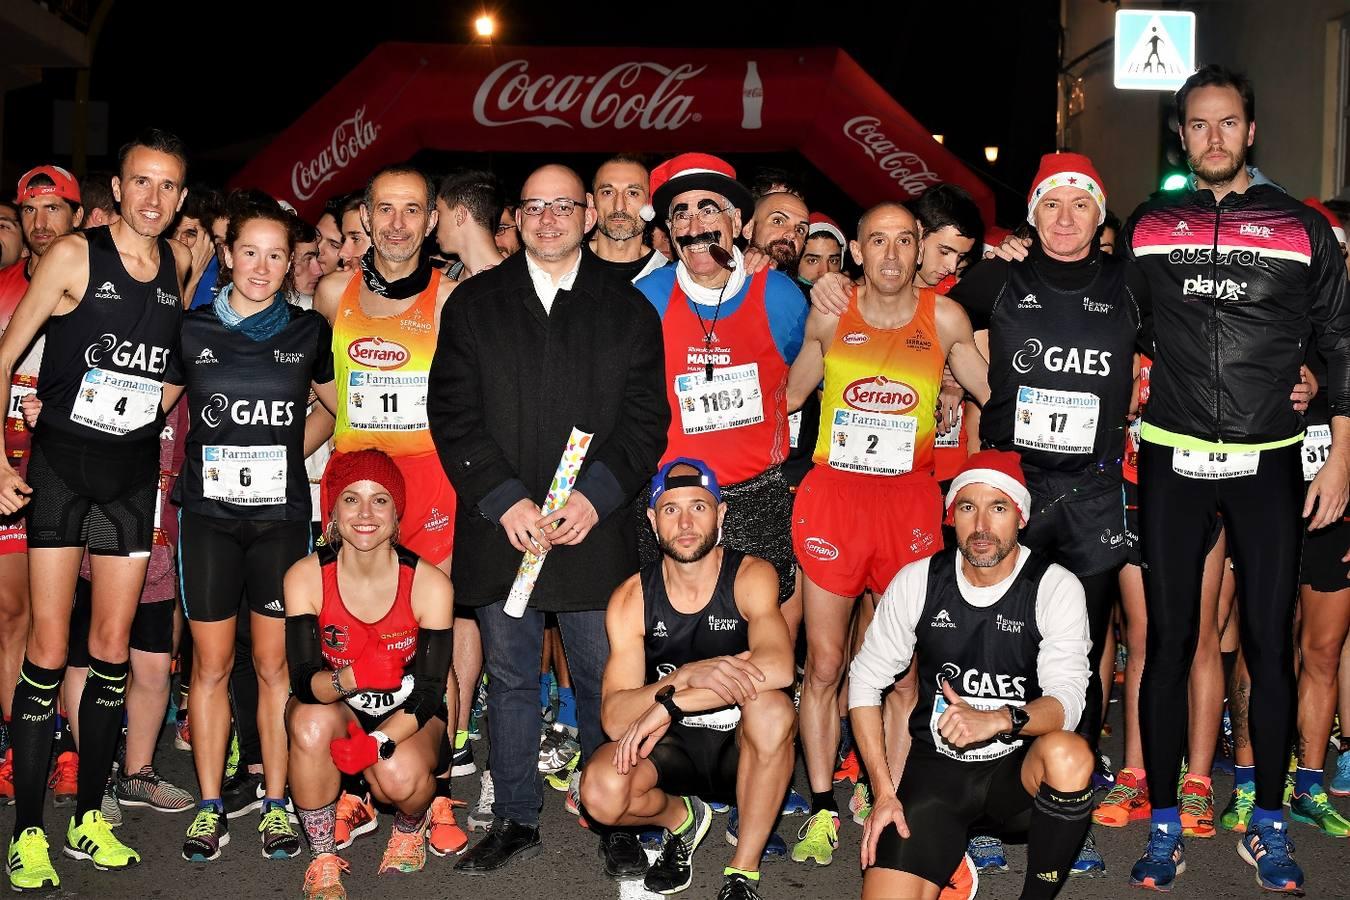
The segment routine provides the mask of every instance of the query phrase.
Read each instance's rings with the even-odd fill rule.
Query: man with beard
[[[743,235],[750,245],[765,254],[776,269],[791,276],[796,273],[809,232],[809,214],[805,202],[799,195],[785,191],[778,191],[761,196],[756,203],[754,214],[744,228]]]
[[[516,224],[516,208],[509,204],[503,208],[500,219],[495,230],[494,241],[502,257],[514,255],[521,249],[520,234]]]
[[[670,262],[666,255],[644,245],[645,220],[639,214],[649,208],[649,173],[638,157],[619,155],[608,160],[597,169],[592,185],[592,196],[597,215],[597,223],[591,240],[583,247],[625,278],[635,282]]]
[[[1061,889],[1090,821],[1093,754],[1083,739],[1070,731],[1082,712],[1088,676],[1087,618],[1082,591],[1072,573],[1018,542],[1018,532],[1032,513],[1032,502],[1016,453],[988,449],[972,456],[954,480],[945,500],[948,521],[954,526],[958,546],[904,567],[885,591],[850,672],[849,702],[854,738],[874,785],[893,784],[882,733],[881,695],[913,661],[918,670],[921,698],[907,722],[915,744],[895,793],[880,789],[862,836],[863,898],[936,898],[965,851],[967,831],[979,819],[1028,832],[1027,869],[1021,898],[1053,898]]]
[[[587,817],[611,825],[665,829],[664,850],[645,877],[646,890],[668,895],[685,889],[692,879],[692,858],[713,818],[706,800],[737,804],[740,820],[735,852],[725,871],[720,900],[759,900],[760,856],[771,832],[794,764],[795,711],[786,690],[793,680],[793,652],[777,599],[777,576],[770,564],[721,545],[718,537],[727,509],[713,471],[700,460],[676,458],[653,477],[647,516],[663,556],[624,582],[611,597],[606,622],[610,645],[603,690],[603,715],[607,733],[619,739],[599,748],[586,767],[580,788]]]
[[[526,249],[463,283],[447,311],[432,369],[428,411],[440,457],[460,496],[454,535],[459,548],[452,571],[457,603],[476,609],[486,663],[495,820],[488,834],[455,867],[471,875],[490,872],[541,852],[538,679],[546,612],[558,618],[576,694],[583,764],[604,740],[600,703],[601,674],[608,650],[603,611],[613,590],[638,569],[631,506],[659,460],[670,415],[662,380],[660,322],[640,292],[581,252],[582,237],[595,223],[582,180],[568,167],[547,164],[525,180],[516,216]],[[545,516],[540,511],[574,427],[591,433],[585,459],[566,504]],[[648,865],[634,834],[604,831],[602,845],[606,871],[613,875],[642,875]],[[522,617],[514,618],[504,607],[524,552],[546,557]]]
[[[138,863],[141,856],[115,836],[99,810],[121,730],[128,671],[129,634],[151,553],[159,477],[162,383],[184,314],[181,299],[190,251],[163,236],[184,198],[185,152],[177,137],[152,128],[122,149],[115,189],[123,215],[114,225],[48,240],[28,290],[0,340],[0,382],[8,408],[12,376],[40,330],[51,320],[36,390],[44,411],[25,478],[0,459],[0,510],[10,515],[29,504],[28,538],[32,620],[14,699],[12,742],[14,746],[16,819],[7,861],[10,881],[15,891],[58,888],[43,827],[42,806],[52,745],[55,698],[66,665],[74,589],[86,549],[92,557],[93,606],[89,638],[89,680],[78,711],[81,757],[75,813],[66,830],[66,855],[91,860],[98,869],[123,869]]]
[[[653,215],[666,219],[679,261],[642,279],[637,285],[661,315],[665,346],[665,383],[672,414],[664,461],[681,456],[702,459],[728,483],[723,489],[729,508],[724,531],[725,546],[770,561],[779,575],[779,602],[787,602],[793,593],[795,566],[790,537],[790,491],[781,469],[789,450],[787,373],[800,347],[807,306],[791,278],[768,267],[747,276],[744,257],[733,241],[752,212],[752,198],[727,162],[705,153],[684,153],[653,170]],[[656,545],[644,528],[642,547],[644,565],[658,558]],[[783,611],[794,634],[801,612]]]
[[[1312,531],[1340,520],[1346,504],[1350,462],[1350,304],[1340,249],[1327,221],[1244,165],[1256,132],[1254,89],[1243,75],[1209,65],[1188,78],[1176,95],[1180,135],[1193,173],[1190,191],[1157,194],[1133,213],[1121,237],[1119,249],[1136,260],[1151,285],[1156,345],[1138,456],[1139,512],[1146,584],[1148,651],[1139,696],[1141,738],[1151,787],[1152,827],[1146,852],[1132,870],[1132,883],[1167,890],[1182,868],[1181,822],[1175,790],[1187,727],[1188,677],[1199,628],[1201,561],[1217,516],[1221,514],[1236,572],[1243,654],[1251,676],[1250,731],[1255,758],[1255,807],[1238,849],[1266,890],[1302,893],[1303,874],[1293,857],[1282,812],[1285,763],[1295,714],[1291,625],[1298,583],[1302,519]],[[1324,465],[1305,489],[1301,459],[1304,419],[1290,408],[1284,386],[1296,382],[1311,324],[1312,338],[1327,363],[1331,445]]]
[[[811,213],[808,220],[809,226],[803,252],[797,267],[796,276],[801,283],[809,287],[827,273],[841,272],[844,249],[847,243],[842,231],[834,221],[822,213]]]

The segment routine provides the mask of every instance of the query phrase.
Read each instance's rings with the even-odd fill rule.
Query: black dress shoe
[[[483,839],[465,854],[454,867],[456,871],[468,874],[484,874],[501,868],[516,860],[530,859],[541,852],[542,845],[537,825],[527,825],[508,819],[497,819]]]
[[[599,854],[604,863],[605,874],[614,878],[636,877],[645,875],[649,867],[647,857],[635,833],[627,830],[614,830],[601,836],[599,846]]]

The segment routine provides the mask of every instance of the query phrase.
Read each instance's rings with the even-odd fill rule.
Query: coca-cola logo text
[[[477,123],[491,127],[526,123],[571,128],[577,125],[589,129],[608,127],[619,129],[634,127],[644,130],[674,130],[702,117],[690,111],[693,96],[679,92],[682,85],[706,69],[685,64],[672,68],[652,62],[625,62],[599,75],[541,75],[533,78],[527,73],[531,62],[519,58],[502,64],[485,78],[475,95],[472,112]],[[661,77],[653,89],[645,93],[636,87],[646,71]]]
[[[362,106],[349,118],[342,121],[334,128],[328,144],[313,158],[307,162],[296,161],[292,169],[291,186],[294,196],[301,201],[307,201],[314,197],[320,188],[340,171],[350,165],[361,152],[370,147],[379,135],[379,127],[365,120],[366,107]]]
[[[846,121],[843,130],[847,138],[860,146],[867,155],[874,160],[883,173],[895,181],[911,196],[919,194],[927,187],[939,181],[939,176],[928,169],[923,159],[913,153],[902,150],[890,140],[880,128],[880,119],[870,116],[859,116]]]

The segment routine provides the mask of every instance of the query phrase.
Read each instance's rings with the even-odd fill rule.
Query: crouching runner
[[[442,852],[462,850],[466,842],[443,797],[434,802],[437,750],[446,729],[446,684],[452,652],[453,598],[449,577],[398,544],[398,516],[405,503],[405,483],[393,461],[381,451],[363,450],[330,461],[322,489],[329,519],[324,547],[292,566],[285,579],[287,653],[294,697],[288,710],[291,794],[313,855],[304,883],[305,898],[346,898],[339,876],[349,865],[335,854],[334,827],[341,774],[363,774],[375,798],[397,808],[392,831],[379,873],[416,872],[424,866],[428,841]]]
[[[948,521],[955,529],[958,546],[904,567],[887,588],[850,670],[849,701],[854,738],[874,785],[892,785],[882,733],[881,694],[917,655],[919,701],[908,722],[914,746],[895,794],[880,790],[865,826],[862,852],[863,898],[935,898],[962,858],[971,828],[1028,832],[1027,872],[1021,896],[1025,900],[1054,897],[1065,883],[1090,821],[1094,756],[1086,741],[1072,731],[1083,711],[1089,673],[1087,616],[1083,588],[1071,573],[1018,543],[1018,530],[1026,524],[1031,500],[1017,455],[988,449],[970,457],[946,496]]]

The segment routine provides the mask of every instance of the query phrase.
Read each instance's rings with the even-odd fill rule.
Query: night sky
[[[487,6],[498,17],[497,43],[541,46],[842,47],[930,131],[946,134],[946,145],[994,186],[1003,224],[1022,219],[1026,190],[1041,154],[1054,149],[1058,2],[1044,0],[999,4],[979,0],[873,3],[829,1],[774,3],[551,3],[508,0]],[[390,4],[255,2],[203,3],[116,0],[96,48],[91,71],[91,99],[109,102],[109,150],[148,124],[179,132],[192,150],[190,181],[221,184],[383,40],[469,43],[480,4],[411,0]],[[6,95],[3,176],[7,184],[33,163],[69,161],[51,153],[53,102],[74,98],[74,72],[49,69],[42,83]],[[790,169],[803,178],[811,207],[848,220],[858,209],[797,154],[732,157],[742,171],[770,163]],[[482,156],[429,150],[415,160],[436,174],[467,164],[491,166],[514,192],[524,174],[545,159],[528,153]],[[601,157],[577,155],[563,158],[587,174]],[[1002,148],[996,166],[984,163],[983,147],[992,144]],[[189,7],[194,21],[211,15],[209,27],[187,28]],[[110,158],[90,157],[90,169],[111,168]],[[397,17],[380,17],[375,9],[393,10]]]

